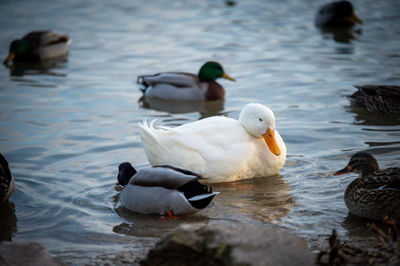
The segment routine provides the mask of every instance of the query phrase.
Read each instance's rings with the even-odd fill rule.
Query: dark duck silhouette
[[[351,157],[349,162],[346,167],[333,174],[338,175],[353,172],[360,176],[350,183],[346,189],[344,196],[346,205],[350,212],[360,217],[377,220],[382,220],[387,214],[400,223],[400,168],[396,167],[388,168],[383,170],[379,170],[378,162],[373,156],[366,152],[358,152]]]
[[[352,26],[357,23],[362,23],[362,20],[355,14],[353,5],[348,1],[339,1],[337,2],[332,2],[324,5],[320,7],[315,16],[315,24],[319,27],[348,27]]]
[[[15,190],[15,184],[14,179],[8,166],[8,163],[4,156],[0,153],[0,202],[7,201],[12,194]]]
[[[393,113],[400,113],[400,86],[378,85],[365,85],[361,86],[354,86],[359,90],[349,97],[353,100],[355,105],[363,107],[370,112]]]

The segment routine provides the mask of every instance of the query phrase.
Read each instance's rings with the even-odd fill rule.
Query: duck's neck
[[[211,100],[219,100],[224,98],[225,93],[224,89],[221,85],[214,81],[207,83],[207,89],[205,95],[205,99],[210,101]]]

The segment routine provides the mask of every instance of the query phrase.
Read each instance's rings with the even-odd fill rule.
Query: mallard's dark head
[[[224,78],[232,81],[236,81],[234,79],[225,73],[222,67],[218,62],[210,61],[204,64],[199,71],[199,72],[198,76],[200,81],[205,82],[210,82],[214,81],[219,78]]]
[[[2,63],[7,64],[12,61],[13,59],[19,55],[22,55],[28,52],[30,48],[31,45],[30,45],[29,41],[28,41],[24,39],[19,39],[21,40],[15,40],[11,42],[9,49],[9,53],[7,57],[4,61],[4,62]]]
[[[347,166],[344,168],[336,172],[334,175],[339,175],[352,172],[361,174],[359,176],[363,176],[375,171],[379,171],[379,167],[378,163],[374,157],[370,154],[366,152],[358,152],[351,157],[349,162]]]
[[[133,166],[128,162],[124,162],[119,165],[119,171],[118,176],[117,178],[120,185],[124,186],[128,184],[132,176],[134,176],[137,172]]]

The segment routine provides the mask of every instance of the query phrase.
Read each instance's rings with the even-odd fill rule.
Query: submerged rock
[[[44,247],[39,242],[35,241],[14,241],[10,242],[8,241],[0,242],[0,265],[14,266],[21,265],[27,266],[31,265],[52,266],[60,266],[65,264],[58,261],[51,257]]]
[[[306,240],[292,234],[285,230],[273,225],[261,227],[256,227],[245,225],[236,226],[220,225],[186,224],[179,227],[165,236],[161,241],[157,243],[155,248],[148,253],[147,258],[141,261],[141,265],[188,265],[192,266],[201,265],[313,265],[313,255],[308,251]]]

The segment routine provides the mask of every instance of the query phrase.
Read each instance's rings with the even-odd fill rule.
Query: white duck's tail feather
[[[145,150],[148,159],[151,165],[155,165],[160,164],[160,155],[168,153],[168,150],[157,140],[163,135],[168,135],[172,133],[164,129],[154,128],[154,124],[157,120],[152,120],[149,125],[145,119],[143,123],[139,123],[139,128],[140,134]]]

